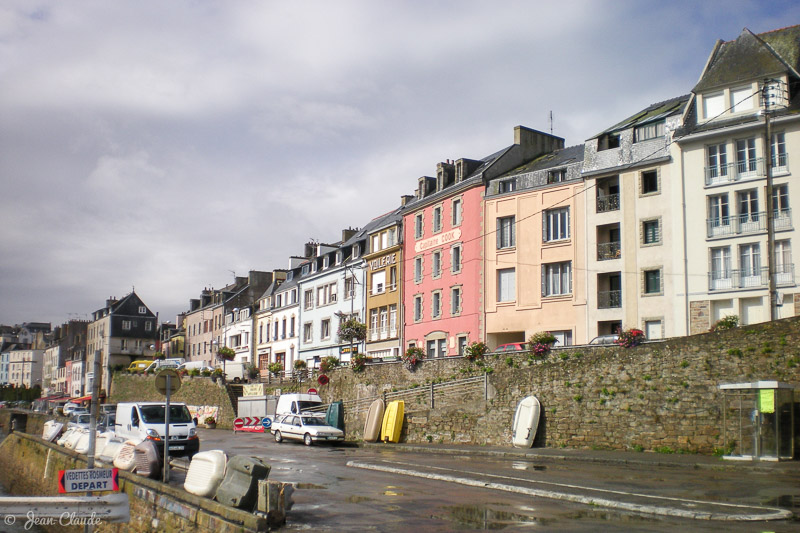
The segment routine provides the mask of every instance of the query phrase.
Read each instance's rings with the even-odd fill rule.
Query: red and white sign
[[[234,431],[253,432],[264,432],[264,428],[260,417],[241,417],[235,419],[233,423]]]
[[[307,392],[307,394],[317,394],[317,390],[314,388],[309,388]]]
[[[431,248],[433,248],[452,242],[457,241],[461,236],[461,228],[455,228],[449,231],[444,232],[427,239],[415,243],[415,252],[420,253]]]
[[[93,469],[71,470],[60,470],[58,475],[59,493],[66,493],[96,491],[119,491],[118,476],[118,468],[111,469]]]

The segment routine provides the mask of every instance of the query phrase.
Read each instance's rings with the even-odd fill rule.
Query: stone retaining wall
[[[527,395],[537,395],[543,409],[535,446],[689,451],[709,454],[722,446],[722,396],[717,386],[722,383],[776,380],[800,385],[800,318],[796,317],[774,322],[646,344],[630,349],[618,347],[580,347],[552,351],[544,360],[529,364],[525,356],[487,358],[491,399],[469,397],[434,409],[413,403],[406,405],[406,419],[402,440],[412,442],[459,443],[478,445],[509,445],[513,416],[517,403]],[[355,374],[349,369],[338,369],[329,374],[330,384],[318,388],[324,400],[366,398],[439,380],[456,379],[482,373],[484,369],[463,359],[425,361],[412,373],[399,364],[368,366],[362,374]],[[348,439],[361,438],[365,414],[346,416]]]

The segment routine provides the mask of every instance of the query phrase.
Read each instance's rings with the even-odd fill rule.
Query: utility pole
[[[777,90],[778,80],[770,79],[765,79],[762,88],[762,102],[765,120],[765,137],[764,141],[765,151],[766,189],[768,275],[768,283],[770,314],[770,321],[778,320],[777,292],[776,287],[776,270],[774,220],[773,189],[772,162],[773,157],[771,123],[770,116],[772,111],[771,104],[779,95],[770,93]]]

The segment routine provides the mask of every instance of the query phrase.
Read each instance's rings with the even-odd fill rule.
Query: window
[[[458,336],[457,338],[457,342],[458,356],[464,356],[468,341],[468,338],[465,336]]]
[[[601,136],[598,140],[598,151],[619,148],[620,144],[620,135],[617,133],[609,133]]]
[[[432,359],[436,358],[436,350],[437,346],[435,340],[430,340],[428,341],[427,342],[427,358]]]
[[[433,224],[432,231],[435,233],[441,232],[442,228],[442,206],[436,206],[433,210]]]
[[[759,217],[758,208],[757,189],[737,192],[739,213],[739,224],[745,224],[751,222],[757,222]]]
[[[510,248],[515,246],[515,216],[509,217],[497,218],[497,249],[501,249]]]
[[[371,338],[377,338],[378,332],[378,309],[370,309],[370,326]]]
[[[353,298],[355,295],[355,281],[353,277],[346,277],[344,281],[344,292],[345,290],[344,298],[347,299]]]
[[[308,310],[313,308],[313,289],[309,289],[304,291],[304,309]]]
[[[774,246],[774,252],[776,279],[776,283],[780,284],[787,283],[793,283],[793,266],[791,256],[790,240],[776,240]]]
[[[289,334],[291,338],[295,336],[295,326],[296,318],[292,315],[290,322],[290,330]]]
[[[647,220],[642,223],[642,243],[645,245],[658,244],[661,242],[660,219],[653,220]]]
[[[781,132],[772,135],[771,144],[771,163],[775,172],[786,172],[787,161],[787,157],[785,141],[785,134]]]
[[[569,216],[570,214],[569,207],[545,211],[543,219],[544,224],[543,231],[543,242],[548,242],[567,239],[570,237],[570,223]]]
[[[554,336],[556,340],[553,346],[561,347],[566,346],[570,346],[573,344],[572,337],[572,330],[563,330],[561,331],[551,331],[550,333]]]
[[[731,268],[731,256],[729,247],[711,248],[711,264],[712,280],[719,279],[726,279],[730,278]]]
[[[441,251],[437,250],[432,253],[432,277],[437,278],[441,276]]]
[[[498,193],[505,193],[512,192],[516,190],[516,178],[511,179],[501,180],[498,184]]]
[[[712,230],[715,228],[726,227],[730,225],[728,199],[728,194],[709,196],[709,223]],[[716,233],[713,230],[712,233]]]
[[[149,321],[145,321],[144,324],[144,330],[147,332],[153,331],[152,330],[153,323]]]
[[[515,268],[509,268],[507,269],[501,269],[497,270],[497,302],[510,302],[515,301],[516,292],[515,287]]]
[[[123,320],[122,323],[122,329],[125,330],[130,330],[132,322],[129,320]]]
[[[452,203],[452,226],[459,226],[462,221],[462,201],[459,197],[459,199],[454,199]]]
[[[786,215],[789,209],[788,185],[780,185],[773,188],[772,205],[775,217]]]
[[[661,279],[661,269],[656,269],[654,270],[648,270],[644,271],[644,290],[645,294],[662,294]]]
[[[549,184],[562,182],[567,180],[567,171],[566,167],[561,169],[556,169],[548,171],[548,175],[547,182]]]
[[[352,254],[353,258],[359,258],[361,249],[360,244],[357,243],[353,245],[352,250]]]
[[[321,336],[322,340],[330,339],[331,333],[331,319],[323,319],[321,322]]]
[[[711,119],[721,114],[725,111],[724,93],[720,91],[720,92],[704,95],[703,96],[703,119]]]
[[[450,314],[453,316],[457,316],[461,313],[462,297],[462,287],[451,287],[451,296],[450,300],[451,304]]]
[[[301,271],[302,275],[307,275],[309,272],[309,268],[310,268],[309,264],[306,264],[302,266]]]
[[[739,174],[747,174],[755,172],[757,168],[756,155],[755,138],[750,138],[748,139],[741,139],[736,141],[736,156],[737,170]]]
[[[386,271],[374,272],[371,277],[371,294],[375,295],[385,293]]]
[[[651,123],[636,127],[634,133],[634,143],[657,138],[664,137],[665,133],[665,124],[664,120],[659,122]]]
[[[397,336],[397,305],[392,303],[389,307],[389,320],[390,336],[394,337]]]
[[[432,318],[436,319],[441,317],[441,291],[434,291],[432,294]]]
[[[746,244],[740,246],[740,266],[742,277],[760,276],[761,265],[760,264],[760,249],[759,244]]]
[[[397,269],[396,265],[389,268],[389,282],[388,289],[393,291],[397,289]]]
[[[708,177],[712,179],[727,176],[728,172],[728,168],[726,148],[726,144],[719,144],[717,145],[712,145],[707,147],[708,165],[707,171],[708,173]]]
[[[330,258],[329,256],[325,256],[323,259],[323,267],[324,269],[329,267],[330,262]]]
[[[457,273],[461,271],[462,261],[462,248],[460,244],[458,244],[451,247],[451,270],[453,273]]]
[[[414,275],[415,283],[421,283],[423,275],[423,259],[420,255],[414,259]]]
[[[386,338],[388,318],[387,307],[380,308],[380,332],[382,338]]]
[[[653,194],[659,192],[658,171],[656,170],[650,170],[641,172],[641,195]]]
[[[372,241],[371,250],[373,252],[379,251],[381,249],[380,244],[380,234],[375,234],[374,236],[373,234],[371,241]]]
[[[566,295],[571,294],[571,262],[566,262],[547,264],[542,265],[542,297],[551,296]]]
[[[416,295],[414,298],[414,321],[417,322],[421,321],[423,316],[423,299],[422,295]]]
[[[751,111],[754,107],[754,92],[751,86],[747,86],[745,87],[731,89],[730,94],[730,106],[733,113],[737,113],[745,111]]]
[[[120,344],[121,350],[127,350],[128,347],[127,342],[128,342],[127,339],[121,339],[121,346]]]
[[[386,233],[386,247],[394,246],[397,242],[397,232],[396,228],[390,228]]]
[[[147,308],[144,306],[139,306],[139,314],[146,314],[147,312]]]
[[[418,213],[415,217],[415,238],[418,239],[422,238],[424,236],[423,217],[423,213]]]
[[[305,343],[309,343],[312,341],[313,335],[313,330],[312,323],[308,322],[303,325],[303,340]]]

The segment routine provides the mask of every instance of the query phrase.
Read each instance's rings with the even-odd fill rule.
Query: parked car
[[[99,411],[100,413],[111,414],[115,414],[116,412],[116,404],[101,404],[99,407]]]
[[[605,335],[601,335],[594,338],[588,343],[591,345],[611,345],[616,344],[618,339],[619,339],[619,335],[615,334],[607,334]]]
[[[89,429],[90,427],[91,415],[88,413],[79,413],[71,415],[71,416],[67,425],[67,428],[73,427]]]
[[[79,404],[71,402],[67,402],[62,408],[62,412],[64,416],[70,416],[75,409],[82,408]]]
[[[506,353],[514,353],[525,352],[530,351],[528,346],[526,342],[518,342],[514,343],[508,343],[500,345],[491,353],[497,354]]]
[[[109,431],[114,431],[115,427],[115,423],[116,413],[102,413],[98,419],[97,430],[102,432]]]
[[[344,440],[344,434],[342,430],[329,426],[323,418],[310,415],[285,415],[276,419],[271,428],[275,441],[279,443],[286,439],[302,440],[306,446],[310,446],[315,442],[325,441],[326,442],[340,442]]]

